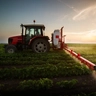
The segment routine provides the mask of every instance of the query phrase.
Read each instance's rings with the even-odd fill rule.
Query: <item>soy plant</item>
[[[25,80],[20,82],[18,87],[16,88],[22,90],[27,90],[25,89],[30,90],[39,90],[46,89],[46,90],[51,88],[53,85],[53,81],[47,78],[41,78],[43,79],[35,80]]]
[[[65,88],[70,89],[74,87],[78,82],[78,80],[77,79],[73,79],[71,80],[67,81],[69,80],[63,80],[56,83],[56,85],[62,88]]]

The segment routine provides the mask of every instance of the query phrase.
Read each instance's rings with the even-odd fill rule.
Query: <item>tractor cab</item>
[[[28,45],[28,41],[29,43],[31,39],[35,37],[35,38],[39,36],[44,36],[43,31],[45,30],[45,26],[41,24],[39,25],[40,24],[36,25],[38,24],[34,25],[36,24],[31,25],[33,24],[29,25],[25,25],[21,24],[22,30],[22,35],[24,42],[26,42]],[[25,32],[24,33],[24,31],[25,31]]]

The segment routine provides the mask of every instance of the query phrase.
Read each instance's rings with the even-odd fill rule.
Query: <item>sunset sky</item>
[[[45,31],[45,35],[48,35],[50,38],[51,40],[51,33],[56,29],[60,29],[63,25],[64,27],[64,35],[66,35],[65,41],[67,42],[65,43],[90,43],[95,43],[96,41],[96,0],[0,0],[0,43],[7,43],[7,40],[9,36],[20,35],[21,33],[20,23],[21,24],[33,24],[33,20],[35,19],[37,24],[44,24],[46,28]]]

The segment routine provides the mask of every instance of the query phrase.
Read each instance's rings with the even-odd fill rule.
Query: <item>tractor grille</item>
[[[10,38],[8,40],[8,44],[11,44],[13,40],[14,39]]]

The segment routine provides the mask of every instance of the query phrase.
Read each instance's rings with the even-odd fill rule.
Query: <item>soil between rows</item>
[[[15,89],[19,83],[20,81],[24,81],[22,80],[17,80],[19,79],[15,80],[17,79],[11,80],[0,80],[1,85],[2,84],[5,84],[6,86],[6,88],[2,90],[1,91],[0,93],[2,94],[0,96],[8,96],[6,95],[14,96],[12,95],[17,96],[17,95],[20,96],[29,96],[27,95],[31,96],[29,95],[40,96],[44,96],[42,95],[49,96],[54,96],[52,95],[57,96],[63,96],[61,95],[66,96],[64,95],[69,96],[70,96],[83,93],[88,94],[95,92],[96,92],[96,78],[93,77],[93,75],[83,75],[81,76],[77,76],[67,77],[51,78],[52,79],[54,83],[54,85],[51,89],[45,90],[34,91],[30,90],[21,91],[19,90],[15,90]],[[77,79],[78,81],[78,82],[74,88],[70,89],[62,88],[58,88],[55,84],[57,81],[67,80],[71,80],[72,79]],[[13,90],[9,90],[9,91],[5,89],[8,89],[9,88]]]

